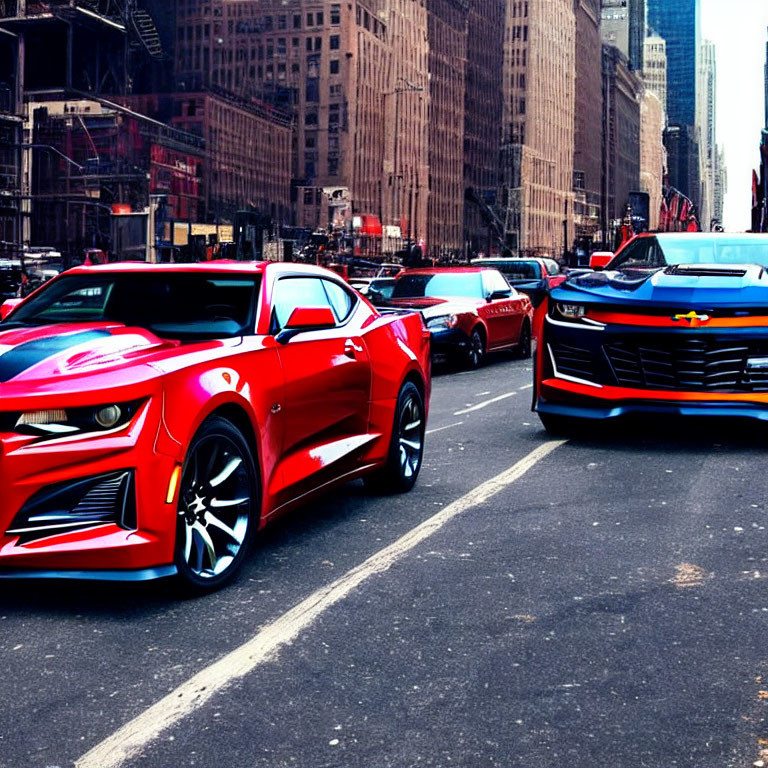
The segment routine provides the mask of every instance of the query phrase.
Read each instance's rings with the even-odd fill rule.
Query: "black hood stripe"
[[[0,355],[0,382],[7,382],[37,364],[70,348],[111,335],[109,331],[95,330],[65,335],[58,335],[21,344],[5,353]]]

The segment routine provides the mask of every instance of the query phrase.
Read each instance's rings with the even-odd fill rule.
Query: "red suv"
[[[395,308],[412,308],[420,310],[430,331],[433,352],[462,360],[467,367],[477,368],[487,351],[515,349],[520,357],[529,357],[531,353],[531,336],[533,309],[530,299],[510,286],[498,270],[473,267],[459,268],[439,268],[408,270],[397,277],[392,295],[386,305]]]

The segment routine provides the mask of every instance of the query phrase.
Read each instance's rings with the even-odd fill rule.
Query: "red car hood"
[[[100,324],[60,324],[37,327],[12,328],[0,332],[0,384],[11,384],[51,382],[62,377],[104,373],[117,368],[139,365],[150,360],[159,353],[179,346],[179,342],[162,340],[147,330],[104,323]]]

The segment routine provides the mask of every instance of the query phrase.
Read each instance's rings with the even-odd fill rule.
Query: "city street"
[[[766,447],[768,432],[752,425],[680,422],[625,425],[561,443],[549,438],[530,409],[531,364],[501,353],[475,372],[435,371],[425,464],[414,492],[398,497],[371,496],[359,481],[282,519],[266,530],[234,584],[205,598],[183,600],[162,582],[139,585],[50,582],[3,583],[0,601],[0,652],[4,669],[0,721],[0,768],[225,766],[229,768],[467,766],[624,766],[720,768],[757,765],[768,739],[768,560]],[[227,664],[208,668],[229,653]]]

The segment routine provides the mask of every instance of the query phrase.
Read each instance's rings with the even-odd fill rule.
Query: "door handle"
[[[346,355],[352,358],[356,358],[356,353],[361,353],[364,351],[362,346],[358,345],[351,339],[347,339],[345,342],[344,349],[345,355]]]

